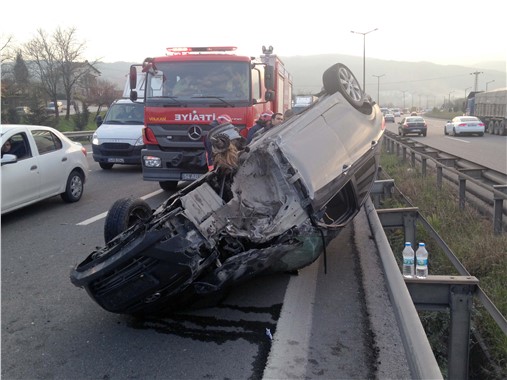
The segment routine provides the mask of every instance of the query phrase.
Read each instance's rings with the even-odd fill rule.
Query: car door
[[[59,194],[64,191],[67,179],[68,171],[68,158],[64,151],[62,141],[55,134],[48,130],[32,130],[32,135],[35,141],[39,155],[39,165],[38,169],[41,177],[40,188],[40,195],[41,199]]]
[[[34,202],[39,198],[40,181],[40,177],[38,169],[38,159],[36,155],[35,148],[30,141],[26,132],[13,134],[10,139],[15,142],[24,145],[25,154],[20,154],[18,159],[15,163],[2,164],[1,171],[1,191],[2,213]]]

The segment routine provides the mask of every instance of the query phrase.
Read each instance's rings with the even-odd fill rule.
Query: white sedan
[[[485,131],[485,126],[483,122],[478,118],[473,116],[458,116],[449,121],[448,120],[444,128],[444,134],[447,135],[451,134],[455,136],[467,134],[478,134],[479,136],[483,136]]]
[[[22,125],[1,125],[1,214],[7,213],[39,201],[59,194],[65,202],[75,202],[79,201],[83,193],[86,176],[89,169],[86,150],[80,143],[72,141],[56,129],[44,126]]]

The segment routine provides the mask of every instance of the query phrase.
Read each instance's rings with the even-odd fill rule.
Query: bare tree
[[[58,86],[61,75],[60,70],[60,64],[58,58],[58,53],[56,46],[42,29],[37,29],[37,36],[24,45],[24,54],[35,66],[32,74],[39,79],[45,91],[49,97],[54,102],[55,108],[55,114],[58,119],[59,115],[59,111],[57,105]]]
[[[62,31],[59,27],[55,32],[54,36],[55,48],[58,54],[58,59],[61,70],[63,86],[67,102],[66,119],[69,119],[70,111],[70,106],[73,102],[72,95],[74,87],[93,70],[95,70],[94,66],[96,62],[91,63],[83,59],[82,55],[85,49],[85,43],[77,41],[75,36],[76,32],[76,28],[70,28]]]
[[[105,80],[98,80],[96,84],[90,88],[90,102],[95,103],[98,107],[95,117],[96,118],[100,112],[103,106],[109,106],[116,98],[120,97],[119,92],[121,92],[116,89],[116,85],[112,82]]]
[[[12,35],[6,36],[2,35],[1,37],[0,35],[0,63],[4,63],[5,61],[12,60],[14,57],[13,41],[13,37]]]

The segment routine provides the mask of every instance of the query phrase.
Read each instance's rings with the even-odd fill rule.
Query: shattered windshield
[[[219,103],[249,100],[251,91],[249,84],[250,64],[243,62],[203,61],[201,62],[159,62],[154,75],[148,75],[146,99],[159,98],[171,99],[176,103],[194,100],[200,101],[204,99]]]

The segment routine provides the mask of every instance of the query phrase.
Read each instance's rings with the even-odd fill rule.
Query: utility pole
[[[484,72],[480,72],[476,71],[472,73],[469,74],[471,75],[475,75],[474,86],[474,90],[475,92],[478,91],[478,78],[479,74],[481,74]]]
[[[491,83],[495,81],[496,80],[492,80],[487,82],[486,83],[486,93],[488,91],[488,87],[489,83]]]
[[[380,105],[379,86],[380,88],[380,78],[386,75],[384,74],[380,75],[372,75],[377,78],[378,82],[377,95],[377,104]]]

